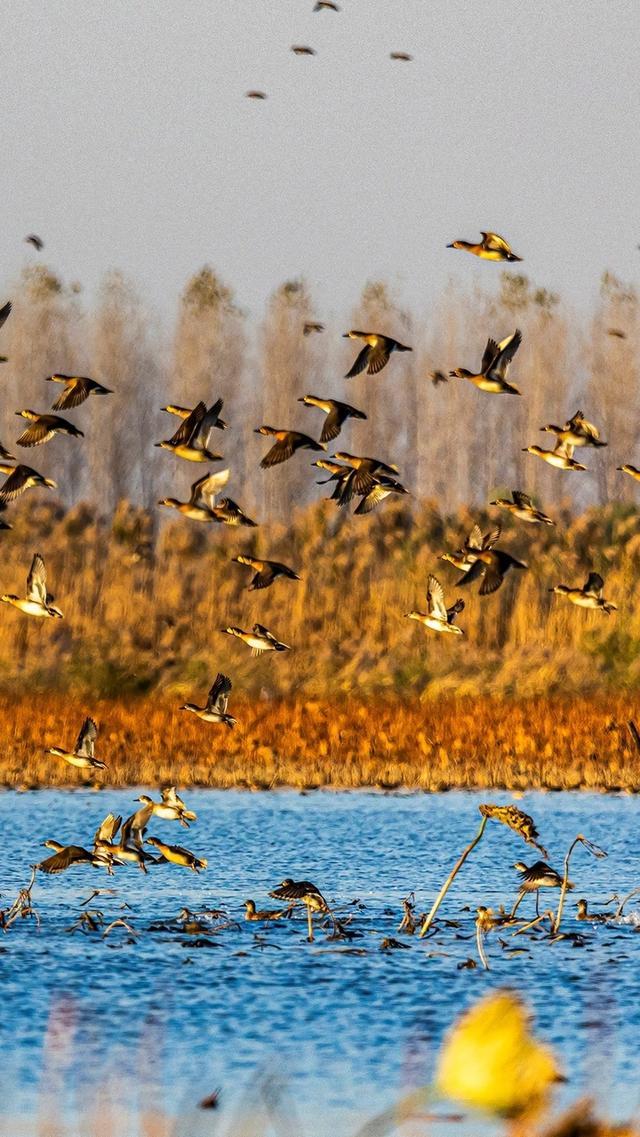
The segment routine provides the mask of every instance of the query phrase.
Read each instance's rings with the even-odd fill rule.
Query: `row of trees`
[[[261,325],[255,328],[235,302],[232,290],[207,266],[189,281],[180,299],[173,335],[153,325],[132,286],[117,272],[106,277],[94,307],[87,311],[78,288],[68,287],[43,264],[27,270],[11,295],[15,309],[0,335],[0,350],[10,358],[1,371],[0,439],[13,450],[18,408],[46,409],[61,388],[47,388],[43,379],[53,371],[90,374],[115,390],[106,400],[93,399],[70,415],[86,433],[85,443],[61,437],[22,458],[58,481],[64,504],[87,500],[108,516],[122,498],[148,507],[167,493],[183,498],[198,470],[154,448],[153,442],[171,435],[178,422],[159,410],[168,399],[187,405],[223,396],[230,429],[215,440],[232,472],[229,494],[262,517],[287,522],[294,506],[308,503],[319,494],[305,455],[274,471],[257,469],[267,441],[252,432],[262,422],[320,435],[321,417],[295,401],[305,392],[342,398],[367,411],[367,422],[350,422],[339,445],[397,463],[404,483],[416,496],[435,499],[444,513],[462,504],[481,505],[497,490],[519,488],[538,496],[546,508],[570,499],[577,513],[587,505],[634,497],[634,483],[614,469],[623,462],[638,462],[637,422],[640,418],[640,386],[637,375],[638,295],[607,273],[602,281],[599,302],[591,316],[578,320],[555,295],[533,286],[525,276],[502,272],[498,294],[450,286],[432,312],[416,314],[402,309],[383,282],[366,285],[355,311],[343,315],[341,326],[304,337],[303,322],[323,317],[304,281],[287,281],[269,298]],[[579,407],[599,426],[610,448],[588,455],[589,474],[566,474],[549,468],[521,450],[531,442],[552,445],[551,437],[538,433],[544,422],[564,420]],[[434,388],[428,372],[478,364],[488,335],[500,339],[519,326],[524,338],[511,372],[524,398],[489,396],[456,379]],[[413,345],[413,354],[395,357],[381,375],[342,380],[356,346],[338,335],[350,325],[385,332]]]

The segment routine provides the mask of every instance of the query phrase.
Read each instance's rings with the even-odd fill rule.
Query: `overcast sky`
[[[444,247],[456,237],[475,239],[480,228],[493,228],[508,238],[532,278],[582,305],[595,294],[600,273],[607,268],[629,281],[640,278],[640,171],[638,122],[640,11],[639,0],[340,0],[341,12],[312,12],[314,0],[21,0],[2,21],[1,280],[4,288],[35,255],[22,241],[31,230],[45,238],[44,259],[69,281],[78,280],[91,292],[106,269],[117,266],[130,274],[149,303],[168,315],[187,276],[209,261],[235,289],[241,305],[259,313],[268,293],[286,278],[303,274],[316,294],[320,315],[347,311],[367,279],[386,278],[413,307],[424,308],[453,275],[466,280],[494,280],[498,267]],[[295,57],[290,44],[307,42],[317,50],[316,58]],[[389,50],[411,51],[414,63],[391,62]],[[266,103],[243,98],[247,88],[265,89]]]

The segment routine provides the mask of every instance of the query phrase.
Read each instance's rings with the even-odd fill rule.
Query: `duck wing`
[[[465,602],[459,597],[453,605],[446,610],[447,614],[447,620],[449,624],[454,624],[456,616],[465,609]]]
[[[75,747],[75,752],[78,756],[94,758],[94,745],[97,738],[97,727],[95,721],[90,717],[86,717],[82,726]]]
[[[2,327],[6,321],[12,309],[12,303],[9,301],[4,304],[0,310],[0,327]]]
[[[56,432],[49,416],[42,416],[39,420],[33,421],[20,435],[16,440],[17,444],[27,448],[43,444],[53,438]]]
[[[27,599],[45,606],[47,602],[46,575],[45,563],[41,554],[36,553],[33,558],[27,580]]]
[[[554,452],[560,456],[569,459],[569,460],[573,458],[574,450],[575,449],[573,445],[567,442],[560,440],[558,440],[554,448]]]
[[[513,333],[498,344],[498,353],[491,366],[490,371],[501,379],[505,379],[508,368],[522,341],[522,334],[518,328]]]
[[[68,846],[57,852],[40,863],[36,868],[48,874],[55,874],[64,871],[74,863],[91,862],[93,859],[92,854],[83,848],[75,846]]]
[[[528,509],[533,508],[533,504],[531,498],[523,492],[514,490],[512,493],[514,503],[520,508]]]
[[[483,536],[481,545],[482,551],[490,550],[496,544],[500,537],[503,528],[499,522],[494,529]]]
[[[103,842],[108,843],[112,842],[120,826],[122,820],[121,816],[116,816],[110,812],[105,818],[100,825],[94,836],[94,846],[99,843]]]
[[[180,425],[175,433],[169,441],[172,445],[179,446],[188,445],[196,434],[206,414],[206,407],[204,402],[200,401],[187,417],[182,420]]]
[[[228,483],[230,476],[230,469],[226,469],[205,475],[192,484],[190,493],[189,504],[196,506],[202,502],[207,508],[212,509],[216,502],[217,497],[220,491]]]
[[[498,251],[511,252],[511,248],[507,241],[499,235],[490,231],[480,231],[483,238],[483,243],[486,249]]]
[[[91,389],[92,381],[85,377],[73,377],[68,380],[67,384],[60,395],[52,406],[52,410],[69,409],[74,408],[82,404],[89,396]]]
[[[444,598],[444,591],[442,586],[436,577],[430,574],[427,581],[427,604],[429,615],[433,616],[446,622],[447,620],[447,611]]]
[[[222,673],[218,673],[212,685],[208,695],[207,704],[207,710],[216,712],[222,714],[226,713],[228,701],[228,696],[232,688],[232,683],[230,679]]]
[[[469,551],[482,551],[483,543],[482,534],[479,525],[476,524],[472,529],[463,548]]]
[[[371,350],[370,346],[367,344],[362,348],[352,366],[345,375],[345,378],[351,378],[356,376],[363,372],[369,363],[369,358]]]
[[[594,593],[598,596],[601,596],[604,585],[604,581],[601,575],[596,572],[590,572],[588,577],[583,587],[583,591],[589,593]]]
[[[295,450],[295,435],[291,432],[286,432],[281,439],[278,439],[263,458],[260,464],[261,468],[269,468],[281,463],[291,458]]]
[[[480,373],[484,375],[488,373],[497,358],[499,351],[498,344],[494,339],[490,337],[487,342],[481,363]]]

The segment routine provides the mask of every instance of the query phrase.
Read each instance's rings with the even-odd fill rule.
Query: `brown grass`
[[[627,728],[627,719],[640,716],[640,697],[613,695],[607,697],[564,699],[443,698],[420,701],[346,699],[335,701],[304,699],[251,700],[241,694],[233,705],[240,723],[235,730],[201,723],[164,698],[152,697],[89,703],[76,697],[53,694],[43,699],[36,717],[29,697],[0,697],[0,782],[15,787],[98,785],[175,784],[263,790],[278,787],[312,788],[401,787],[431,791],[460,788],[636,790],[640,780],[640,759]],[[43,753],[45,746],[72,742],[83,715],[90,710],[100,723],[99,753],[109,766],[88,783],[82,773]]]

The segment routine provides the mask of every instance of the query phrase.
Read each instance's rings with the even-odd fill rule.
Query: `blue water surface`
[[[568,844],[580,832],[608,852],[606,861],[577,848],[570,871],[577,888],[567,899],[565,930],[584,932],[585,945],[492,932],[485,942],[491,970],[458,968],[462,962],[478,959],[474,933],[475,906],[512,904],[518,887],[513,861],[539,859],[516,835],[494,822],[464,867],[439,914],[457,922],[425,940],[398,935],[402,897],[414,890],[419,912],[429,908],[448,870],[478,828],[480,801],[510,801],[507,794],[384,795],[373,793],[249,793],[200,790],[182,794],[199,817],[188,832],[174,823],[155,821],[149,831],[209,859],[201,876],[173,866],[152,868],[146,877],[133,866],[117,869],[114,878],[83,864],[57,877],[39,876],[32,896],[41,924],[19,919],[0,939],[0,1088],[6,1132],[33,1132],[28,1126],[48,1107],[57,1109],[78,1137],[86,1133],[78,1119],[104,1086],[132,1116],[148,1107],[177,1117],[181,1134],[208,1132],[195,1108],[201,1097],[222,1086],[224,1110],[231,1114],[247,1101],[260,1109],[274,1085],[306,1135],[351,1133],[366,1116],[391,1104],[403,1090],[429,1082],[441,1036],[460,1011],[490,989],[507,984],[527,994],[540,1033],[557,1051],[568,1077],[564,1098],[595,1092],[614,1115],[625,1116],[637,1108],[640,1091],[640,941],[633,900],[615,925],[577,924],[574,899],[585,895],[595,911],[615,892],[621,895],[640,884],[639,805],[634,797],[562,793],[525,795],[517,804],[534,816],[551,862],[560,870]],[[138,791],[66,792],[0,793],[0,908],[6,908],[29,876],[29,865],[49,854],[40,844],[47,837],[87,846],[107,811],[129,815]],[[318,928],[314,945],[306,942],[306,916],[261,926],[243,921],[245,898],[269,908],[268,892],[286,876],[312,879],[360,937],[349,942],[329,940],[329,929]],[[182,908],[222,907],[237,924],[206,938],[215,946],[201,946],[172,923]],[[97,897],[89,906],[131,924],[108,934],[69,932],[93,887],[114,887],[117,895]],[[381,951],[382,939],[401,938],[409,950]],[[533,914],[534,899],[526,898],[522,911]]]

